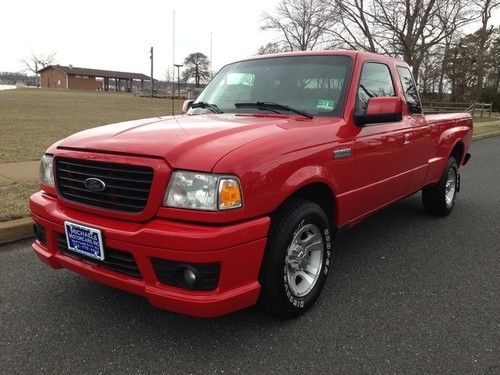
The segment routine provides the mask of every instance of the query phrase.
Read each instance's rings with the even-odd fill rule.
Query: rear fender
[[[464,151],[461,158],[465,155],[469,148],[471,133],[471,127],[465,125],[461,126],[457,126],[444,130],[438,140],[436,153],[434,157],[429,160],[429,168],[426,180],[425,181],[425,185],[430,185],[438,181],[441,177],[446,164],[456,145],[462,143],[464,147]],[[456,162],[460,165],[463,160]]]

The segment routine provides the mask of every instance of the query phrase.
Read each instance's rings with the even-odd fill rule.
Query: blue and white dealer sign
[[[64,225],[66,234],[68,248],[69,250],[83,255],[92,258],[100,260],[104,260],[104,250],[101,232],[100,230],[65,221]]]

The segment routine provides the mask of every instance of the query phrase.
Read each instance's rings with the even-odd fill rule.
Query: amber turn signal
[[[219,209],[223,210],[224,209],[237,208],[242,206],[242,196],[239,183],[237,179],[231,178],[221,178],[219,182]]]

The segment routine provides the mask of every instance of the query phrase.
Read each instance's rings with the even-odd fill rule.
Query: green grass
[[[101,125],[123,121],[171,114],[171,101],[167,99],[155,99],[135,97],[131,94],[88,91],[28,89],[0,90],[0,163],[34,160],[38,159],[52,143],[79,131]],[[182,101],[176,101],[175,106],[176,113],[180,112]]]
[[[487,124],[483,125],[473,124],[475,125],[474,130],[474,135],[479,135],[489,133],[500,130],[500,120],[499,122],[491,124]]]
[[[0,195],[2,198],[0,202],[0,222],[12,220],[28,216],[29,214],[28,200],[29,196],[38,190],[38,182],[36,176],[32,181],[14,182],[8,185],[0,185]]]
[[[496,112],[493,112],[491,116],[489,116],[485,113],[482,118],[477,112],[476,114],[473,118],[474,122],[477,123],[490,122],[495,121],[499,121],[500,119],[500,113]]]
[[[488,133],[500,130],[500,115],[498,112],[494,112],[491,117],[484,116],[480,118],[478,115],[473,118],[474,130],[474,135],[479,135]]]
[[[50,90],[34,89],[0,90],[0,164],[5,163],[33,160],[39,160],[40,157],[51,144],[78,131],[101,125],[123,121],[171,114],[171,101],[167,99],[155,99],[135,97],[130,94],[83,91]],[[28,199],[30,195],[38,190],[37,176],[33,176],[33,180],[0,185],[0,222],[28,216]],[[175,112],[180,113],[182,101],[175,101]]]

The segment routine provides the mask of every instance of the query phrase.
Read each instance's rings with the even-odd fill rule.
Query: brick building
[[[131,91],[135,81],[140,81],[141,89],[145,80],[150,82],[150,77],[139,73],[112,71],[74,67],[72,66],[50,65],[38,71],[42,88],[86,89],[90,90],[121,91]]]

